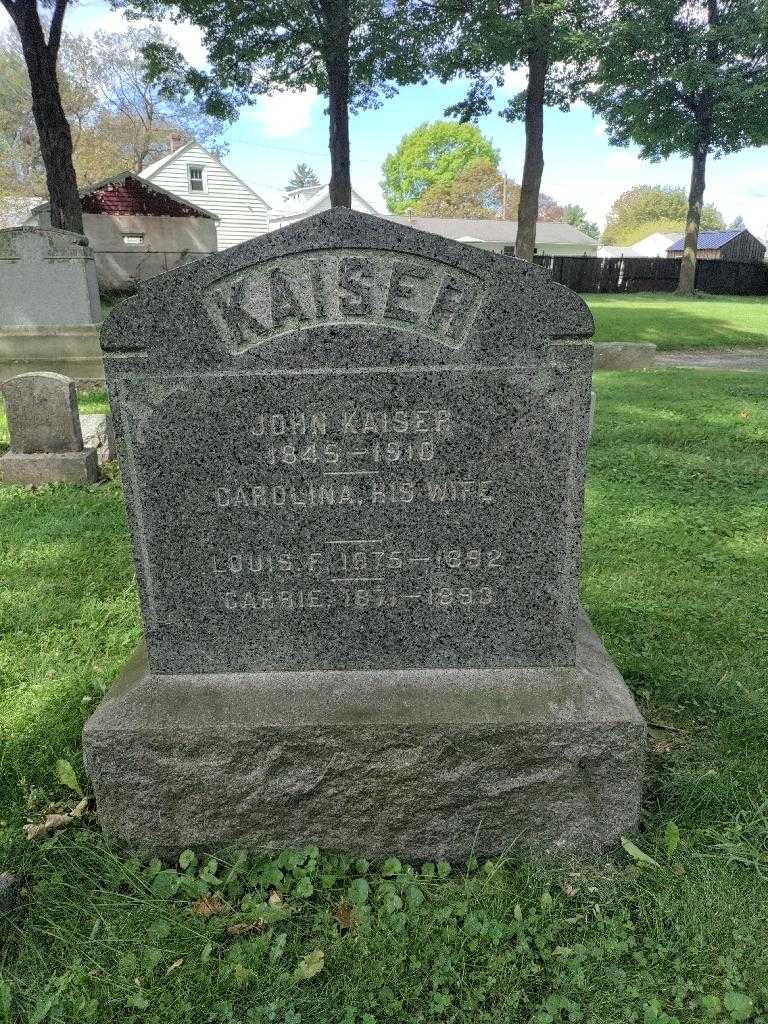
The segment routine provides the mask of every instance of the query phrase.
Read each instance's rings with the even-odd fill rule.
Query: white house
[[[600,245],[597,251],[597,256],[605,258],[626,257],[638,257],[642,255],[632,245]]]
[[[221,250],[266,233],[269,229],[270,207],[261,196],[198,143],[193,140],[177,148],[140,172],[140,176],[181,198],[217,215],[217,247]]]
[[[331,208],[328,184],[289,191],[282,194],[282,201],[276,202],[270,216],[270,230],[276,230]],[[351,194],[353,210],[379,216],[379,211],[357,191],[353,187]]]
[[[681,237],[681,233],[669,233],[655,232],[632,244],[633,254],[639,256],[648,258],[665,257],[670,246]]]
[[[469,244],[509,255],[514,255],[517,233],[517,222],[509,220],[458,218],[441,218],[410,216],[387,216],[389,220]],[[535,250],[536,255],[596,255],[599,242],[569,224],[540,220],[536,225]]]

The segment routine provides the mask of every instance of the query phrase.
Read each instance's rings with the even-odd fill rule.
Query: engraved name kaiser
[[[209,287],[205,296],[209,314],[218,327],[230,352],[244,352],[275,337],[299,330],[333,324],[358,323],[376,324],[423,335],[455,350],[463,345],[484,298],[482,282],[469,273],[420,257],[369,250],[334,250],[290,255],[234,273]]]

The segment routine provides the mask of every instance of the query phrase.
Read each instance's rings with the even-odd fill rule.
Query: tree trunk
[[[681,261],[677,295],[693,295],[695,288],[697,248],[705,185],[706,162],[709,148],[707,140],[701,140],[694,149],[683,255]]]
[[[53,18],[58,22],[58,30],[52,29],[48,44],[45,39],[35,3],[6,6],[18,30],[30,82],[33,114],[38,134],[41,153],[44,162],[50,203],[51,227],[83,233],[82,210],[72,158],[72,140],[70,127],[63,109],[56,71],[59,36],[65,3],[58,4]]]
[[[528,79],[525,104],[525,136],[526,140],[524,164],[518,210],[518,221],[515,256],[532,263],[534,255],[536,230],[538,214],[540,186],[544,166],[543,149],[543,119],[545,86],[548,64],[546,53],[542,48],[533,48],[528,53]]]
[[[326,32],[326,63],[328,78],[329,118],[329,147],[331,159],[331,176],[329,191],[331,207],[351,207],[349,120],[350,69],[349,52],[350,25],[348,0],[327,0],[324,4]]]
[[[692,155],[693,161],[689,194],[684,247],[677,290],[677,295],[693,295],[695,290],[698,239],[705,187],[706,164],[712,137],[713,112],[713,96],[706,88],[698,98],[696,105],[696,116],[697,136]],[[706,42],[706,60],[715,70],[719,65],[719,48],[716,40],[711,33]],[[707,0],[707,18],[709,26],[716,26],[719,19],[718,0]]]

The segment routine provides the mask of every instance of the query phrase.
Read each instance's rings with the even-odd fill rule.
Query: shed
[[[80,193],[83,212],[83,229],[95,254],[99,284],[104,290],[130,290],[136,283],[216,251],[216,216],[200,207],[177,197],[130,171],[94,184]],[[50,227],[50,206],[46,202],[32,211],[39,227]]]
[[[729,229],[713,231],[701,231],[698,236],[697,259],[724,260],[731,260],[745,262],[763,262],[766,250],[766,246],[746,229]],[[667,256],[681,259],[684,248],[684,238],[680,238],[667,249]]]

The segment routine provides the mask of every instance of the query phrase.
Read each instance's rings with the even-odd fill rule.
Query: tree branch
[[[48,43],[48,49],[54,65],[57,59],[61,39],[64,16],[68,0],[56,0],[50,27]]]

